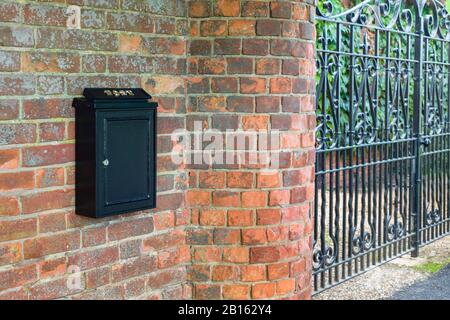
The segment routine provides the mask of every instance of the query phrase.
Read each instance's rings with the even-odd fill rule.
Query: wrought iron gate
[[[350,9],[337,12],[333,5],[339,0],[319,1],[316,20],[317,30],[317,132],[314,247],[313,258],[313,280],[315,294],[374,267],[406,253],[419,254],[419,247],[450,233],[450,116],[450,15],[438,0],[366,0]]]

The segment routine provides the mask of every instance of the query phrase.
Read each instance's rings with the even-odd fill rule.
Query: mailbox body
[[[85,89],[85,99],[74,99],[76,122],[76,213],[80,215],[98,218],[134,211],[152,208],[156,207],[156,113],[157,103],[149,102],[150,96],[141,89],[127,89],[134,93],[134,97],[106,97],[91,91],[101,89]]]

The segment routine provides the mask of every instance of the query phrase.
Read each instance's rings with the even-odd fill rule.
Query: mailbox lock
[[[102,162],[104,166],[108,166],[109,165],[109,161],[110,160],[106,159]]]

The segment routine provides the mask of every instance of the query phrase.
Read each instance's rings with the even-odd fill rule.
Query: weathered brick
[[[109,12],[107,15],[107,26],[108,30],[116,30],[132,32],[153,33],[155,27],[154,20],[151,16],[143,14],[134,13],[116,12]]]
[[[0,77],[0,95],[6,95],[4,96],[13,95],[21,95],[25,96],[34,94],[36,89],[36,79],[34,75],[20,74],[14,75],[2,74]]]
[[[116,245],[110,247],[95,249],[89,251],[77,253],[73,255],[69,256],[68,265],[77,266],[80,270],[84,270],[101,267],[102,266],[113,263],[119,259],[119,251]]]
[[[18,27],[0,26],[0,45],[10,47],[34,47],[35,43],[33,28],[18,26]]]
[[[190,1],[189,4],[189,16],[193,18],[202,18],[209,17],[211,14],[211,2],[209,1],[201,1],[195,0],[197,1]]]
[[[0,100],[0,120],[10,120],[17,119],[19,115],[19,104],[18,100],[4,99],[5,100]]]
[[[19,52],[7,51],[2,51],[4,50],[0,51],[0,71],[5,72],[19,71],[20,69],[21,63],[20,58],[20,54]]]
[[[0,241],[5,241],[21,239],[33,237],[37,234],[37,220],[33,218],[34,219],[23,219],[7,221],[2,221],[0,224]]]
[[[17,189],[30,189],[34,188],[34,171],[21,171],[23,172],[7,173],[0,173],[0,191],[9,191]]]
[[[269,51],[269,44],[268,40],[260,39],[244,39],[243,42],[243,54],[246,55],[251,55],[264,56],[268,55]]]
[[[65,14],[65,8],[56,6],[27,4],[23,7],[24,13],[24,23],[32,25],[37,25],[54,26],[65,27],[67,18]]]
[[[153,224],[153,217],[143,217],[145,218],[134,219],[136,220],[125,221],[113,224],[108,227],[108,239],[111,241],[123,239],[127,237],[137,236],[153,232],[154,227]]]
[[[36,166],[49,165],[63,163],[74,161],[75,157],[75,152],[73,144],[63,144],[61,145],[52,145],[44,146],[28,147],[23,150],[23,165],[27,167],[32,167]]]
[[[269,16],[268,15],[269,11],[269,7],[267,2],[257,1],[246,1],[243,3],[242,10],[242,16],[263,17]]]
[[[3,149],[5,150],[0,150],[0,170],[9,169],[14,169],[18,168],[19,164],[19,150],[17,149]]]
[[[57,190],[37,193],[21,196],[22,206],[22,213],[32,213],[46,210],[63,208],[71,206],[74,204],[74,191],[70,189],[66,190]]]
[[[37,274],[36,265],[26,265],[28,266],[19,267],[0,272],[0,291],[11,288],[19,287],[28,283],[30,283],[36,280],[38,275]]]
[[[5,22],[19,22],[20,20],[20,4],[14,3],[1,3],[0,6],[0,21]]]
[[[250,58],[232,57],[234,58],[227,58],[227,72],[230,74],[251,74],[253,71],[253,60]]]
[[[60,141],[64,139],[65,133],[65,123],[59,122],[61,123],[41,123],[39,126],[39,133],[40,141],[44,142],[51,141]]]
[[[233,20],[229,22],[228,29],[228,34],[231,36],[255,36],[256,32],[255,30],[256,28],[256,24],[254,20]]]
[[[200,25],[200,29],[201,35],[206,37],[209,36],[226,36],[227,34],[227,23],[226,21],[218,20],[205,20],[207,21],[202,21]]]
[[[0,244],[0,266],[12,264],[16,263],[22,260],[22,246],[20,242],[16,242],[14,243],[10,243]]]
[[[73,251],[79,248],[80,239],[80,235],[79,231],[72,231],[63,233],[56,235],[52,235],[44,237],[40,237],[32,239],[29,239],[24,242],[24,255],[25,259],[32,259],[42,257],[44,256],[61,252]]]
[[[72,118],[74,114],[70,99],[33,99],[29,100],[25,100],[23,104],[24,119],[39,119],[62,118]]]
[[[216,39],[214,42],[214,53],[217,55],[236,55],[240,54],[241,50],[241,40],[239,39],[230,39],[224,38],[222,39]]]
[[[31,143],[35,142],[37,137],[36,130],[36,124],[28,124],[22,123],[24,124],[0,124],[0,145],[5,144],[12,144]]]
[[[4,196],[0,197],[0,217],[3,216],[11,216],[18,215],[20,211],[19,210],[19,205],[18,201],[16,197],[2,197]]]

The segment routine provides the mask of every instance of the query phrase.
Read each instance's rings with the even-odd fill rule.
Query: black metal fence
[[[419,247],[450,233],[450,125],[449,121],[450,105],[450,16],[443,5],[435,0],[366,0],[350,9],[337,12],[330,1],[319,1],[316,20],[317,30],[317,134],[314,244],[313,261],[313,279],[315,294],[369,269],[406,253],[419,254]]]

